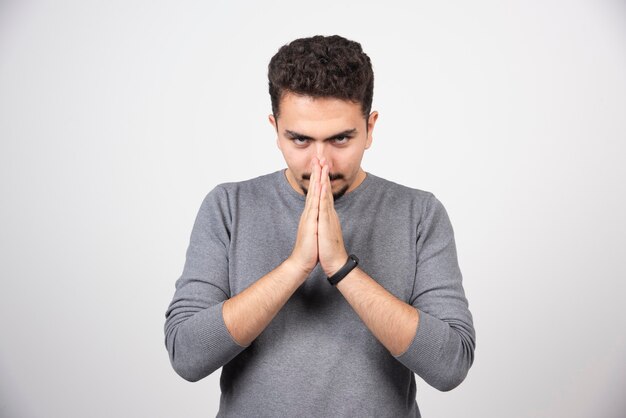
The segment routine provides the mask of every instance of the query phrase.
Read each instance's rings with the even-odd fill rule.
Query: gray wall
[[[626,8],[624,2],[595,0],[396,2],[309,2],[275,1],[253,4],[219,1],[5,1],[0,3],[0,254],[2,335],[0,345],[0,415],[14,417],[215,416],[219,400],[219,371],[194,385],[183,380],[170,368],[163,336],[164,314],[181,271],[193,221],[204,195],[219,182],[243,180],[285,167],[267,116],[270,112],[266,75],[268,60],[281,45],[297,37],[336,33],[360,41],[375,65],[374,109],[380,112],[373,145],[363,160],[364,170],[406,185],[431,191],[445,204],[455,229],[459,260],[477,331],[476,361],[465,382],[452,392],[439,393],[418,379],[418,402],[425,417],[619,417],[626,412],[622,390],[626,384],[626,316],[624,312],[626,209]]]

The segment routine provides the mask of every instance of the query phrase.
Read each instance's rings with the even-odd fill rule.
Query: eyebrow
[[[341,132],[335,134],[325,139],[326,140],[330,140],[335,139],[339,137],[349,136],[355,134],[357,131],[356,127],[352,129],[348,129]],[[285,134],[290,137],[293,138],[312,140],[315,138],[289,130],[285,130]]]

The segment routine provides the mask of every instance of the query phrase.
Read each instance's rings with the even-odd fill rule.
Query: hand
[[[337,272],[346,262],[348,257],[342,235],[340,220],[334,208],[334,199],[332,193],[332,188],[329,176],[329,164],[322,158],[321,165],[322,163],[321,177],[320,181],[321,185],[319,201],[318,236],[318,243],[319,261],[326,275],[330,276]]]
[[[321,168],[317,158],[313,157],[311,161],[311,174],[308,191],[306,197],[304,209],[300,219],[295,245],[290,257],[298,268],[308,276],[318,263],[318,220],[320,196],[320,182]]]

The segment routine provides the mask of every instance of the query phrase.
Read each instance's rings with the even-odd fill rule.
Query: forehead
[[[287,91],[282,97],[280,103],[280,114],[279,118],[284,125],[301,124],[305,125],[309,124],[313,125],[321,123],[328,124],[351,124],[356,125],[362,117],[360,104],[349,101],[331,97],[315,97],[295,94]]]

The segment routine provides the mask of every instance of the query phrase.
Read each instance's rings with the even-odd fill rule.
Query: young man
[[[273,112],[268,118],[277,131],[277,143],[288,168],[245,181],[220,184],[205,196],[194,224],[183,271],[166,314],[165,342],[173,369],[186,380],[197,382],[222,366],[219,416],[300,416],[419,417],[414,373],[441,391],[451,390],[463,381],[474,360],[475,334],[458,264],[452,226],[441,202],[430,192],[403,186],[365,172],[360,166],[364,151],[370,147],[378,112],[370,112],[373,94],[373,75],[370,60],[357,43],[338,36],[315,36],[294,41],[280,48],[269,64],[269,87]]]

